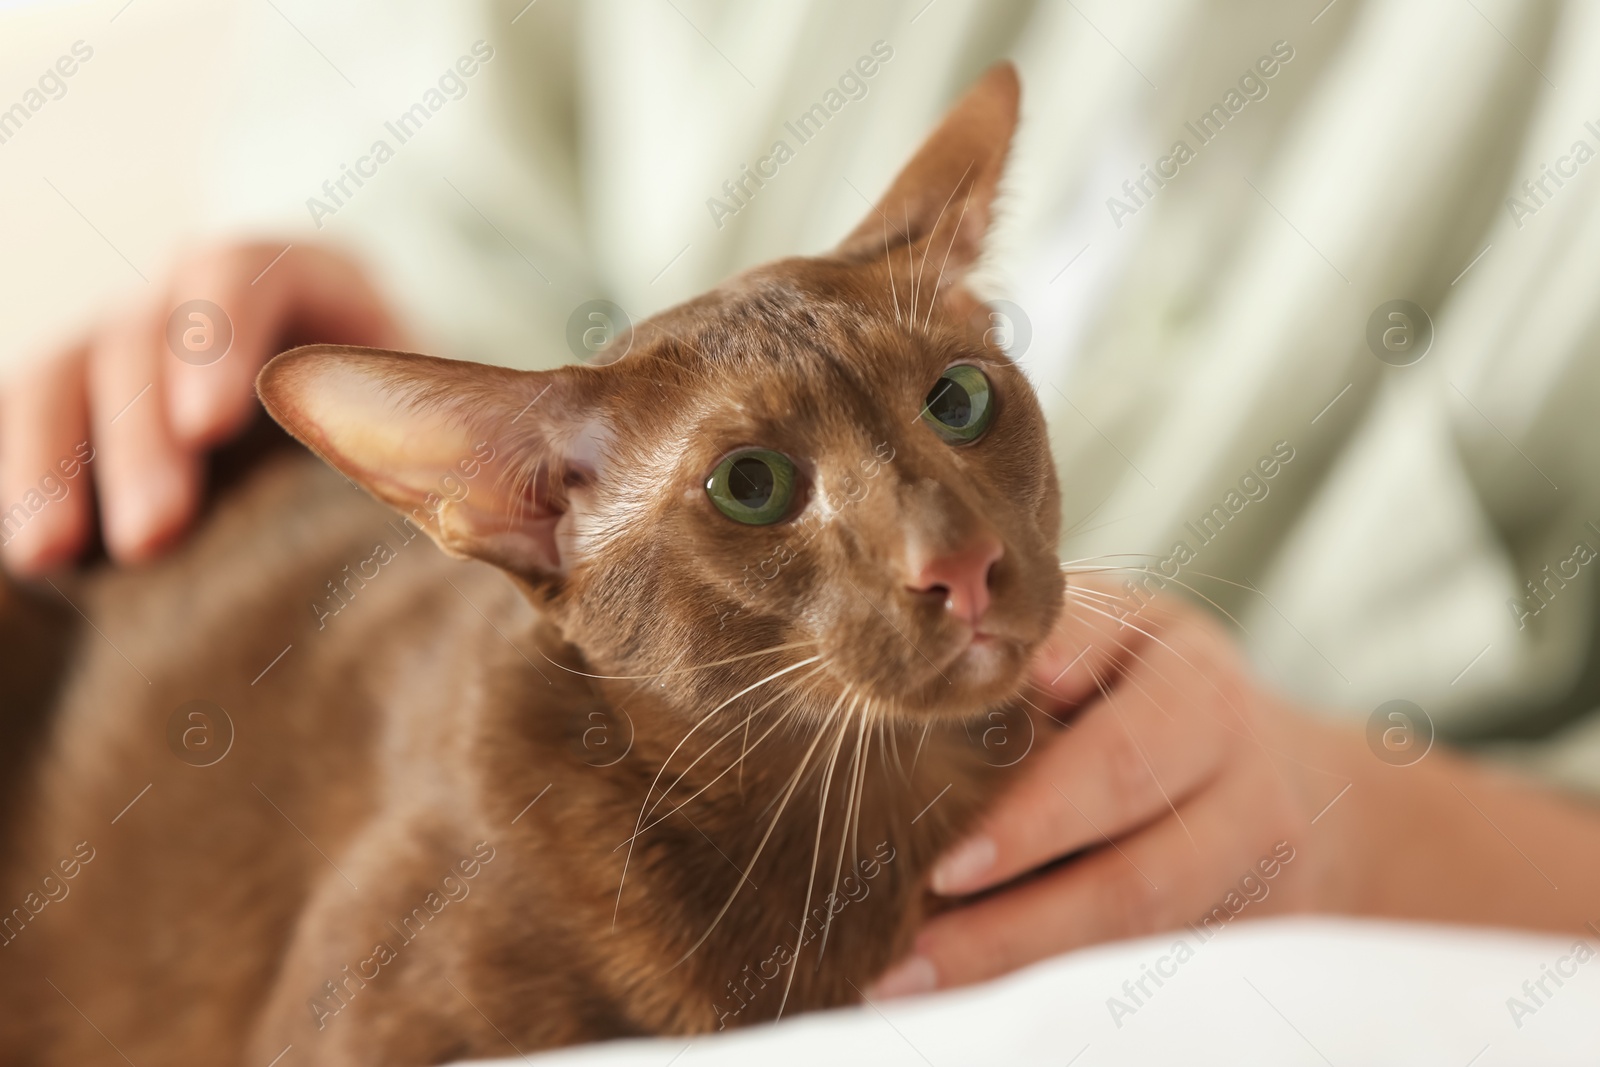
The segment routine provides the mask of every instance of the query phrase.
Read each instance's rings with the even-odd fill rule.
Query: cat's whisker
[[[1079,601],[1077,606],[1112,621],[1118,622],[1122,625],[1140,634],[1149,640],[1165,647],[1186,664],[1193,666],[1189,661],[1164,641],[1148,630],[1128,620],[1131,616],[1118,617],[1091,602]],[[1126,650],[1132,651],[1129,647],[1118,640],[1118,645]],[[1113,635],[1112,640],[1117,640]]]
[[[899,725],[886,716],[877,716],[880,733],[887,740],[880,740],[880,750],[886,758],[892,755],[897,770],[903,780],[909,781],[898,745]]]
[[[1253,743],[1265,753],[1289,760],[1309,769],[1321,771],[1323,769],[1299,760],[1287,753],[1276,750],[1269,746],[1251,731],[1240,730],[1212,715],[1213,721],[1221,728],[1248,742]],[[1146,657],[1131,646],[1113,635],[1111,639],[1122,649],[1145,664],[1148,669],[1170,685],[1171,681],[1167,676],[1153,666]],[[1144,636],[1167,648],[1185,664],[1192,667],[1195,666],[1170,646],[1138,627],[1131,624],[1125,624]],[[1232,701],[1209,676],[1202,675],[1223,700],[1231,707],[1238,710]],[[1023,684],[1028,688],[1033,689],[1046,696],[1055,696],[1049,690],[1030,681],[1025,680]],[[1048,716],[1049,714],[1019,695],[1030,706]],[[1086,604],[1082,606],[1096,610],[1090,605]],[[1102,695],[1105,695],[1105,688],[1101,687]],[[1066,726],[1070,729],[1072,724],[1067,722]],[[1148,692],[1139,686],[1142,692]]]
[[[704,749],[679,774],[672,782],[665,787],[649,806],[645,814],[645,819],[650,819],[668,799],[676,788],[698,764],[710,756],[721,744],[735,733],[743,729],[748,733],[748,727],[753,718],[778,701],[791,694],[780,691],[750,713],[739,723],[731,727]],[[770,729],[758,737],[756,746],[749,746],[741,750],[740,757],[721,772],[705,788],[739,765],[750,751],[759,746],[760,742],[771,733]],[[777,722],[781,723],[795,710],[791,708],[781,714]],[[809,674],[800,676],[800,681],[815,676],[816,670]],[[642,833],[662,820],[656,820],[637,833]],[[704,788],[687,799],[691,800],[702,792]],[[681,804],[668,814],[669,815],[681,808]]]
[[[957,183],[952,187],[936,218],[932,227],[928,230],[924,240],[920,263],[917,269],[917,283],[919,289],[922,276],[925,272],[928,255],[931,250],[932,242],[947,209],[956,191],[965,180],[973,164],[970,160]],[[931,322],[931,315],[937,300],[937,287],[928,299],[927,317]],[[913,311],[913,324],[915,324],[915,315]]]
[[[1072,595],[1070,602],[1069,610],[1087,611],[1118,623],[1122,626],[1143,633],[1147,632],[1130,620],[1136,617],[1134,613],[1128,612],[1117,614],[1107,609],[1116,606],[1115,602],[1111,602]]]
[[[678,673],[688,670],[679,666],[688,658],[692,649],[686,644],[665,668],[661,671],[637,680],[637,685],[632,692],[636,693],[658,682],[669,674]],[[768,651],[773,652],[784,650],[783,646],[772,646]]]
[[[908,279],[911,293],[910,306],[907,323],[907,331],[909,336],[910,326],[916,321],[917,299],[918,292],[916,280],[913,242],[908,237],[907,243]],[[909,212],[903,200],[903,212],[906,222],[908,235],[910,231]]]
[[[1147,669],[1163,682],[1172,685],[1171,680],[1153,664],[1138,648],[1114,636],[1112,641],[1126,654],[1139,661]],[[1174,721],[1171,714],[1132,674],[1124,674],[1123,680],[1137,689],[1156,707],[1169,722]]]
[[[1071,729],[1071,723],[1063,723],[1054,716],[1027,698],[1022,692],[1016,693],[1016,699],[1020,701],[1046,719],[1067,729]],[[1032,683],[1025,683],[1029,687],[1049,695],[1047,691]]]
[[[1144,748],[1138,741],[1117,709],[1093,664],[1087,664],[1088,668],[1108,707],[1117,718],[1124,732],[1135,747],[1153,781],[1161,793],[1169,809],[1190,841],[1192,847],[1198,848],[1197,843],[1163,783],[1159,780]]]
[[[1033,690],[1047,698],[1055,699],[1055,694],[1047,688],[1029,680],[1025,680],[1023,683],[1024,688]],[[1030,702],[1028,702],[1030,707],[1035,707],[1035,710],[1043,710],[1038,708]],[[1018,698],[1023,699],[1026,703],[1026,698],[1019,693]]]
[[[1218,727],[1259,748],[1263,753],[1289,760],[1310,769],[1322,770],[1273,748],[1260,738],[1250,726],[1250,719],[1242,713],[1234,702],[1209,675],[1199,671],[1197,667],[1165,642],[1149,634],[1141,628],[1130,625],[1133,629],[1166,648],[1183,663],[1195,670],[1239,717],[1246,728],[1242,730],[1219,718],[1206,712]],[[1139,660],[1154,674],[1172,686],[1172,681],[1163,673],[1154,667],[1146,657],[1123,641],[1113,638],[1120,647]],[[1137,686],[1149,696],[1142,686]]]
[[[798,704],[785,710],[734,763],[721,771],[702,787],[679,803],[669,812],[639,829],[625,841],[618,844],[613,851],[634,840],[674,814],[709,789],[736,767],[740,766],[749,754],[759,748],[763,741],[784,724],[798,709]],[[657,811],[687,774],[718,745],[741,727],[735,726],[705,750],[665,789],[645,815],[647,819]],[[746,718],[743,725],[747,728],[751,719],[772,704],[790,694],[780,693],[752,712]],[[816,670],[796,679],[797,684],[802,684],[822,671],[820,667]]]
[[[737,787],[741,797],[743,794],[743,763],[746,755],[749,749],[749,732],[750,726],[753,720],[757,715],[779,699],[784,695],[780,693],[745,717],[743,724],[743,738],[741,744],[741,753],[739,758],[734,765],[739,767],[739,776],[737,782]],[[798,684],[802,684],[812,677],[821,672],[823,668],[819,667],[817,670],[802,676],[796,680]],[[676,780],[663,795],[662,800],[677,785]],[[693,767],[699,761],[698,757],[685,772]],[[721,739],[713,744],[710,748],[714,748],[720,743]],[[678,782],[683,778],[681,774]],[[763,733],[763,737],[768,736]],[[659,800],[657,806],[659,806]]]
[[[854,813],[850,825],[850,834],[852,862],[853,868],[859,869],[859,828],[866,788],[866,772],[871,753],[872,741],[872,734],[863,730],[860,740],[862,749],[857,769],[853,805]],[[871,707],[863,708],[863,718],[870,715]]]
[[[866,711],[873,719],[874,729],[878,736],[880,753],[880,760],[883,764],[886,774],[888,770],[889,748],[885,722],[883,718],[874,714],[875,710],[875,705],[869,701]]]
[[[922,750],[933,724],[931,719],[925,723],[912,759],[911,770],[914,774]]]
[[[1104,601],[1114,602],[1123,599],[1111,592],[1083,585],[1070,583],[1063,587],[1069,595],[1089,596]]]
[[[849,772],[849,784],[836,861],[832,894],[837,894],[846,842],[850,835],[852,819],[858,799],[860,771],[864,758],[864,740],[866,736],[867,710],[863,707],[858,717],[856,745]],[[828,913],[823,925],[818,955],[813,971],[820,969],[827,943],[834,912],[830,901],[825,901],[824,906]],[[852,704],[851,712],[855,711],[856,705]]]
[[[1286,753],[1278,752],[1261,739],[1250,726],[1249,718],[1240,713],[1239,717],[1245,728],[1241,729],[1207,712],[1208,716],[1220,728],[1246,742],[1254,745],[1267,755],[1281,757],[1313,770],[1321,770]],[[1228,706],[1239,714],[1239,710],[1232,700],[1209,675],[1199,671],[1193,663],[1166,642],[1145,630],[1123,619],[1125,625],[1165,648],[1207,681]],[[1171,680],[1154,666],[1142,653],[1125,642],[1113,637],[1118,646],[1137,659],[1159,678],[1171,685]],[[1153,780],[1162,791],[1173,813],[1190,839],[1192,846],[1198,847],[1186,824],[1176,810],[1150,765],[1148,758],[1140,746],[1140,753],[1150,771]],[[1146,689],[1130,676],[1124,676],[1126,681],[1133,685],[1160,709],[1160,704]],[[1102,695],[1110,707],[1110,696],[1098,675],[1091,666],[1091,672]],[[1084,607],[1110,618],[1114,617],[1089,604],[1080,604]],[[1273,761],[1274,770],[1282,778],[1282,773]],[[1113,706],[1113,713],[1120,715]]]
[[[940,267],[933,291],[935,298],[939,292],[946,267],[969,206],[973,188],[969,187],[963,206],[948,243],[945,255]],[[934,299],[930,299],[927,313],[923,324],[925,331],[930,323],[935,303]],[[925,252],[924,263],[927,258]],[[970,170],[970,162],[967,169]]]
[[[817,825],[814,840],[813,853],[794,954],[775,1018],[780,1020],[799,967],[799,959],[805,944],[805,933],[810,917],[810,903],[813,893],[832,779],[849,725],[850,714],[848,711],[841,719],[837,737],[823,776],[820,789]],[[837,710],[848,692],[848,688],[840,694],[840,701],[829,714]],[[851,705],[852,711],[856,704],[854,700]]]
[[[1146,562],[1119,563],[1097,562],[1122,558],[1130,558],[1136,561],[1159,561],[1166,558],[1155,554],[1127,552],[1129,553],[1108,553],[1060,562],[1059,569],[1065,574],[1127,573],[1141,571],[1150,565]]]
[[[669,668],[659,672],[635,675],[607,675],[585,672],[558,663],[540,649],[535,648],[554,666],[575,676],[599,680],[658,680],[669,675],[704,670],[782,651],[816,646],[821,642],[813,638],[776,645],[710,662],[679,668]]]
[[[1124,599],[1113,594],[1089,588],[1069,585],[1064,590],[1067,597],[1071,599],[1074,603],[1099,605],[1103,607],[1114,606],[1123,603]],[[1126,613],[1131,616],[1136,613],[1131,611]]]
[[[1084,525],[1090,521],[1111,498],[1115,493],[1114,489],[1107,493],[1097,504],[1071,525],[1061,531],[1057,542],[1064,542],[1080,532],[1084,533],[1103,528],[1110,523],[1084,530]]]
[[[1248,634],[1248,631],[1239,620],[1209,596],[1190,583],[1178,578],[1168,578],[1163,575],[1162,580],[1171,582],[1189,591],[1204,601],[1227,619],[1243,633]],[[1259,590],[1252,585],[1239,583],[1203,572],[1191,572],[1197,577],[1205,577],[1261,595]]]
[[[1170,582],[1193,593],[1230,621],[1242,634],[1249,632],[1238,619],[1209,596],[1191,584],[1176,577],[1169,577],[1162,573],[1160,580],[1164,582]],[[1094,571],[1079,570],[1066,573],[1106,573],[1133,572],[1141,569],[1133,565],[1098,568]],[[1253,586],[1238,583],[1202,572],[1193,572],[1199,577],[1206,577],[1260,594]],[[1087,593],[1093,593],[1114,601],[1120,599],[1110,594],[1069,584],[1066,587],[1069,592],[1076,590]]]
[[[724,708],[745,695],[801,668],[819,662],[823,657],[819,654],[801,660],[771,673],[742,689],[715,706],[691,728],[669,754],[647,794],[647,802],[665,769],[687,741],[704,723]]]
[[[750,692],[800,668],[820,660],[822,656],[816,655],[772,673],[735,694],[712,709],[691,728],[663,762],[651,784],[642,805],[621,874],[612,923],[613,931],[619,914],[623,891],[633,849],[632,840],[636,840],[639,829],[646,817],[645,813],[655,789],[675,755],[698,729],[724,707]]]
[[[737,766],[737,762],[721,771],[708,782],[693,793],[679,802],[658,818],[654,818],[626,839],[613,847],[613,852],[633,842],[680,811],[690,803],[702,795]],[[749,752],[754,752],[762,742],[793,716],[795,709],[791,708],[784,711],[750,748]],[[651,809],[650,816],[656,811],[670,793],[670,789],[656,800],[656,806]],[[746,757],[740,756],[741,761]]]
[[[1156,560],[1166,558],[1155,553],[1127,551],[1103,553],[1080,557],[1070,560],[1060,561],[1060,568],[1066,570],[1074,567],[1079,564],[1100,560],[1128,558]],[[1121,569],[1127,565],[1118,565],[1105,568],[1114,570]]]
[[[1094,604],[1106,607],[1114,607],[1121,603],[1121,599],[1112,594],[1080,587],[1067,586],[1064,593],[1075,603],[1082,604]]]
[[[744,773],[744,761],[749,749],[749,735],[751,723],[755,713],[745,717],[743,724],[743,733],[740,754],[735,764],[738,768],[738,776],[736,780],[736,788],[742,799],[744,793],[743,787]],[[764,710],[767,705],[763,705],[760,710]]]
[[[1255,746],[1265,755],[1294,763],[1302,767],[1322,773],[1329,773],[1326,769],[1307,763],[1293,755],[1274,748],[1261,738],[1254,729],[1249,716],[1245,715],[1230,696],[1221,689],[1210,675],[1199,671],[1192,663],[1165,643],[1158,641],[1188,666],[1195,669],[1208,683],[1223,701],[1238,717],[1243,730],[1202,709],[1218,727]],[[1143,656],[1133,650],[1128,649],[1136,656],[1154,673],[1164,681],[1173,684]],[[1277,760],[1268,759],[1269,764],[1285,785],[1290,784],[1279,766]],[[1242,585],[1238,587],[1260,592],[1252,587]],[[1197,572],[1203,576],[1217,578],[1215,576]],[[1241,631],[1248,633],[1241,625]],[[1219,607],[1223,614],[1228,614]],[[1218,578],[1219,582],[1227,580]]]
[[[735,888],[703,934],[669,970],[674,969],[690,958],[711,935],[721,920],[731,908],[743,886],[748,880],[772,835],[812,758],[825,735],[825,731],[819,729],[803,755],[798,767],[786,785],[775,813]],[[841,694],[838,703],[842,703],[845,695]]]
[[[615,702],[618,710],[625,708],[630,703],[643,691],[650,685],[655,677],[638,680],[621,701]],[[671,666],[675,666],[683,660],[689,653],[690,649],[685,646],[672,661]]]
[[[862,743],[863,749],[857,773],[856,791],[854,804],[855,816],[851,829],[851,852],[853,865],[859,865],[859,825],[866,786],[866,770],[872,747],[872,735],[863,731]],[[870,708],[863,708],[863,717],[870,715]]]
[[[878,735],[880,752],[880,761],[884,763],[884,770],[888,770],[887,758],[888,754],[883,721],[880,717],[873,715],[874,705],[869,700],[864,711],[872,718],[874,732]]]
[[[890,247],[887,232],[887,216],[880,213],[883,231],[886,271],[889,281],[896,325],[900,326],[902,322],[898,299],[894,268],[890,257]]]
[[[1059,569],[1068,574],[1137,573],[1149,573],[1149,564],[1131,563],[1109,563],[1096,566],[1077,566],[1091,561],[1127,558],[1160,562],[1168,558],[1159,554],[1135,552],[1121,552],[1100,554],[1062,562]],[[1206,572],[1190,570],[1191,575],[1206,578],[1259,594],[1259,590],[1252,584],[1239,582]],[[1164,572],[1156,575],[1162,582],[1171,582],[1187,589],[1216,606],[1203,592],[1175,576],[1168,576]]]
[[[1158,553],[1127,551],[1096,554],[1059,562],[1059,569],[1068,573],[1111,573],[1147,570],[1148,564],[1132,563],[1102,563],[1092,566],[1083,566],[1098,561],[1125,559],[1160,562],[1171,557]],[[1231,580],[1208,572],[1185,569],[1197,577],[1204,577],[1245,590],[1258,591],[1252,585]],[[1167,581],[1177,580],[1160,573],[1160,579]]]
[[[911,780],[909,770],[905,764],[898,743],[898,736],[900,732],[899,724],[891,721],[887,727],[894,759],[902,780],[908,784]]]

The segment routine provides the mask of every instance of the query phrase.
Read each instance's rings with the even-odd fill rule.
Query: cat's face
[[[908,717],[978,711],[1015,693],[1028,655],[1047,635],[1062,601],[1057,559],[1058,495],[1041,413],[1028,381],[989,338],[987,312],[961,284],[980,249],[1017,112],[1015,73],[994,70],[951,113],[868,218],[832,255],[770,263],[640,325],[616,362],[530,374],[395,354],[324,348],[286,353],[262,372],[261,394],[277,418],[350,476],[412,516],[460,455],[492,453],[469,495],[427,505],[428,530],[447,551],[493,561],[518,577],[600,674],[657,678],[672,701],[693,710],[785,669],[782,688],[806,693],[808,705]]]
[[[692,648],[690,663],[723,660],[770,646],[791,646],[789,661],[820,656],[810,691],[855,696],[886,713],[968,712],[1012,695],[1026,657],[1048,632],[1062,597],[1057,559],[1058,497],[1041,412],[1025,376],[986,338],[987,314],[974,302],[948,293],[929,314],[938,260],[925,268],[923,304],[911,322],[910,287],[922,265],[919,252],[902,247],[886,258],[789,260],[759,269],[642,327],[624,360],[594,370],[607,397],[607,455],[571,525],[575,561],[555,603],[570,636],[607,673],[642,674],[671,669]]]

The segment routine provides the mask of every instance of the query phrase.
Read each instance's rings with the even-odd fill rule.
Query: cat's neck
[[[967,827],[1004,781],[1008,751],[995,743],[995,729],[1030,730],[1025,719],[998,726],[977,711],[971,721],[907,722],[838,715],[830,719],[806,715],[783,699],[736,698],[709,715],[672,703],[670,687],[584,678],[589,697],[555,741],[564,759],[585,765],[567,781],[601,812],[610,840],[595,843],[592,864],[572,888],[591,902],[594,916],[631,945],[623,956],[638,961],[633,980],[669,979],[694,993],[661,1003],[662,1015],[638,1020],[644,1028],[713,1029],[818,1007],[848,1003],[905,949],[928,906],[923,888],[930,865]],[[584,666],[570,645],[550,657],[577,672]],[[654,1004],[631,989],[618,999]],[[1016,752],[1028,739],[1012,736]]]

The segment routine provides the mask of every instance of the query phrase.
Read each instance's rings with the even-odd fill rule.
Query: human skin
[[[1182,599],[1167,597],[1119,620],[1110,585],[1090,577],[1033,666],[1034,703],[1070,724],[1035,747],[1030,766],[973,832],[933,869],[930,889],[958,904],[927,922],[911,954],[877,982],[873,996],[899,996],[982,981],[1085,944],[1178,928],[1211,912],[1282,841],[1295,851],[1249,916],[1311,911],[1578,933],[1600,915],[1600,809],[1438,745],[1411,766],[1393,766],[1369,750],[1363,730],[1312,716],[1255,679],[1218,621]]]
[[[204,451],[238,433],[257,411],[253,381],[265,361],[298,339],[399,348],[400,331],[369,278],[351,258],[327,247],[228,241],[184,254],[151,289],[109,314],[77,344],[27,368],[0,390],[0,501],[16,502],[84,442],[92,443],[94,459],[88,468],[95,483],[106,548],[119,563],[141,562],[158,554],[189,526],[200,500]],[[0,548],[6,566],[15,573],[35,574],[76,557],[88,542],[96,518],[89,493],[71,492],[39,511]],[[213,301],[230,318],[234,337],[226,356],[199,366],[177,359],[167,346],[167,322],[175,307],[195,298]]]

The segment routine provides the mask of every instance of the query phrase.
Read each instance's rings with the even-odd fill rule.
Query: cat
[[[1018,114],[1019,82],[1009,63],[992,69],[959,100],[864,220],[832,253],[766,264],[636,326],[620,358],[530,373],[394,352],[316,345],[277,355],[257,381],[265,410],[306,447],[267,455],[225,491],[187,543],[161,562],[130,572],[101,567],[0,593],[8,678],[5,876],[0,922],[3,1062],[21,1064],[434,1064],[630,1035],[707,1032],[860,1000],[928,915],[925,874],[1008,778],[990,731],[1050,729],[1018,704],[1026,664],[1060,614],[1059,496],[1041,410],[1025,377],[991,338],[987,311],[963,282],[981,252]]]

